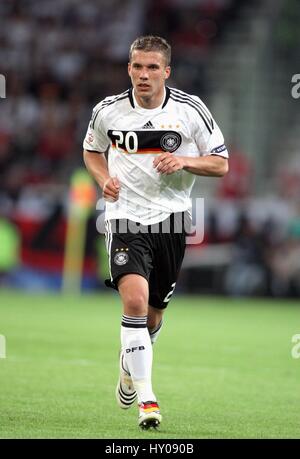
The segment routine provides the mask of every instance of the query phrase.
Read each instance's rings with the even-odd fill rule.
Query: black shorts
[[[118,281],[123,275],[133,273],[138,274],[146,278],[149,284],[149,304],[156,308],[162,309],[166,308],[175,288],[177,279],[184,255],[186,243],[185,221],[189,220],[189,216],[187,212],[182,212],[171,214],[169,218],[158,224],[145,226],[127,219],[113,220],[106,221],[106,245],[109,258],[109,264],[111,279],[104,281],[107,286],[117,289]]]

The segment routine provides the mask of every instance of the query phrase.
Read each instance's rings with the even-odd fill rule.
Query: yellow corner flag
[[[65,248],[63,276],[63,291],[66,293],[80,293],[83,270],[85,242],[86,236],[87,221],[94,205],[96,200],[96,189],[93,180],[85,169],[81,168],[75,171],[71,177],[71,181],[69,195],[69,203],[67,224]]]

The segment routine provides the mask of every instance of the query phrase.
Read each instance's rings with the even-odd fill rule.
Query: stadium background
[[[198,179],[192,195],[205,198],[205,241],[196,258],[187,256],[180,286],[184,291],[255,295],[300,296],[299,242],[300,222],[299,100],[292,97],[292,76],[297,73],[299,58],[299,4],[295,1],[263,1],[248,2],[229,0],[207,1],[154,0],[128,1],[42,1],[2,1],[0,9],[1,24],[0,73],[7,77],[6,99],[1,99],[0,124],[0,191],[1,235],[14,246],[19,243],[19,251],[10,257],[6,249],[0,264],[2,283],[30,289],[59,289],[61,284],[69,185],[72,172],[82,165],[82,143],[93,106],[107,95],[120,93],[129,86],[127,72],[128,46],[137,35],[149,33],[164,35],[173,45],[173,72],[169,84],[200,96],[210,108],[221,127],[231,154],[230,173],[223,179]],[[98,246],[102,244],[95,226],[96,211],[89,218],[86,247],[84,288],[102,288],[106,260]],[[11,234],[5,222],[14,225],[15,235]]]
[[[234,387],[245,384],[245,393],[239,393],[241,413],[234,419],[234,431],[223,429],[228,420],[216,411],[203,432],[190,428],[187,420],[165,434],[166,438],[206,436],[297,436],[297,430],[281,427],[299,424],[299,414],[293,411],[296,380],[295,362],[290,358],[291,336],[299,331],[299,314],[296,308],[300,292],[300,161],[299,100],[292,91],[292,76],[300,72],[300,9],[298,0],[259,1],[213,0],[8,0],[0,3],[0,73],[6,78],[6,98],[0,98],[0,331],[7,341],[7,359],[2,361],[1,409],[6,428],[2,436],[91,436],[97,432],[92,424],[98,413],[93,399],[97,377],[106,383],[104,409],[111,410],[114,376],[118,373],[113,353],[117,353],[119,305],[114,292],[105,292],[103,282],[107,269],[102,237],[98,234],[95,223],[98,214],[94,207],[89,214],[85,242],[82,290],[90,295],[61,297],[70,183],[73,172],[83,167],[82,144],[93,106],[105,96],[122,92],[130,86],[127,72],[128,46],[140,34],[157,34],[166,37],[172,45],[172,74],[169,85],[200,96],[209,107],[221,128],[230,152],[230,173],[222,179],[198,178],[192,196],[205,198],[205,238],[202,245],[189,247],[177,288],[172,319],[159,355],[165,385],[169,383],[169,371],[176,362],[168,342],[174,340],[185,306],[198,314],[202,329],[193,331],[206,338],[204,348],[191,347],[205,361],[204,374],[218,388],[201,406],[203,417],[212,415],[210,401],[227,391],[228,398],[237,396]],[[254,397],[258,405],[266,401],[269,420],[262,431],[255,430],[255,423],[263,422],[259,408],[246,430],[239,430],[239,421],[252,411]],[[226,343],[220,373],[209,373],[212,362],[205,354],[216,347],[215,336]],[[246,364],[254,340],[256,349],[252,357],[267,379],[273,378],[273,387],[267,389]],[[70,431],[60,429],[55,410],[67,400]],[[226,381],[226,364],[243,362],[240,378],[236,374]],[[80,408],[80,426],[76,425],[71,411],[72,395]],[[109,424],[103,436],[123,437],[122,427],[112,431]],[[90,396],[80,399],[77,391],[81,382]],[[43,406],[44,400],[53,389],[46,375],[51,375],[55,395]],[[41,405],[51,420],[51,426],[39,417]],[[78,387],[69,373],[79,364]],[[102,312],[110,325],[102,323],[96,305],[103,305]],[[59,394],[65,375],[70,393]],[[190,350],[185,342],[182,349],[182,363]],[[99,353],[99,329],[106,357]],[[185,379],[189,372],[188,362],[179,374]],[[228,402],[218,404],[220,412],[228,412]],[[284,414],[287,403],[291,404],[289,421]],[[41,398],[28,398],[29,388]],[[82,344],[69,330],[77,330]],[[62,360],[54,359],[50,349],[58,354]],[[60,368],[60,381],[52,367]],[[175,394],[173,400],[179,410],[180,402]],[[187,330],[192,334],[194,324],[188,323]],[[250,389],[258,386],[259,397]],[[113,314],[107,306],[116,303]],[[85,416],[89,421],[81,431]],[[271,425],[275,418],[282,423]],[[224,427],[216,427],[220,419]],[[86,366],[90,376],[86,381]],[[216,358],[216,369],[221,362]]]

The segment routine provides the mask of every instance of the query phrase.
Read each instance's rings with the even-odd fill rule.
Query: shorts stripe
[[[110,276],[112,282],[113,280],[111,269],[111,251],[112,241],[113,235],[111,231],[111,223],[110,221],[106,221],[106,235],[105,233],[106,239],[106,247],[108,254],[108,255],[109,272]]]

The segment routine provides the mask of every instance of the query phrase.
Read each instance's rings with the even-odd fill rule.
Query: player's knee
[[[125,314],[134,317],[136,316],[147,315],[147,299],[145,295],[143,293],[135,292],[134,294],[128,295],[126,299],[124,299],[124,310]]]

